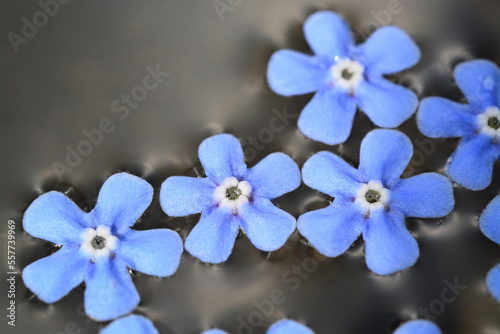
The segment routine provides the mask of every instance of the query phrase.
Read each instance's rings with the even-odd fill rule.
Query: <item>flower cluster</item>
[[[250,168],[246,166],[242,147],[237,138],[228,134],[215,135],[202,141],[198,152],[206,177],[169,176],[162,184],[159,198],[161,206],[167,215],[176,217],[201,213],[200,219],[183,243],[180,235],[169,229],[137,230],[131,229],[151,204],[154,189],[146,181],[126,173],[114,174],[103,183],[94,208],[85,213],[63,193],[52,191],[38,197],[25,212],[22,225],[28,234],[58,245],[56,252],[29,265],[22,272],[24,283],[39,299],[47,303],[55,303],[84,281],[85,312],[96,321],[106,321],[122,317],[101,330],[101,334],[159,334],[154,324],[144,316],[128,315],[141,301],[128,270],[161,277],[173,275],[178,268],[184,248],[193,256],[204,262],[217,264],[226,261],[232,252],[238,233],[242,232],[258,250],[269,252],[279,249],[297,229],[319,253],[329,257],[340,256],[362,235],[365,245],[365,256],[368,269],[379,275],[389,275],[415,265],[419,255],[418,244],[405,225],[406,217],[430,218],[447,216],[455,205],[452,182],[445,176],[435,173],[425,173],[407,178],[400,177],[412,157],[413,147],[409,138],[397,130],[376,129],[368,133],[361,143],[358,169],[353,167],[338,156],[328,151],[318,152],[305,162],[301,172],[294,160],[284,153],[272,153]],[[379,28],[361,46],[355,44],[347,22],[334,12],[321,11],[308,18],[304,25],[304,34],[315,55],[311,56],[288,50],[277,51],[270,59],[267,75],[270,86],[276,93],[287,96],[316,92],[298,119],[298,127],[306,136],[330,145],[342,143],[349,137],[358,105],[378,127],[397,127],[412,116],[418,105],[418,98],[412,91],[387,80],[384,76],[405,70],[418,62],[421,52],[408,34],[394,26]],[[491,182],[493,165],[500,155],[500,69],[490,61],[476,60],[457,65],[454,73],[457,84],[469,103],[462,104],[437,97],[426,98],[421,103],[417,118],[420,131],[430,137],[461,137],[460,143],[447,163],[446,172],[453,181],[471,190],[485,189]],[[298,219],[275,205],[273,200],[298,188],[302,181],[308,186],[335,198],[329,207],[302,214]],[[500,245],[500,194],[486,208],[479,221],[480,229],[489,238]],[[427,320],[415,320],[403,324],[393,334],[441,334],[439,328]],[[293,320],[281,320],[269,327],[268,334],[315,334],[311,329]],[[486,283],[491,294],[500,302],[500,264],[489,272]],[[220,329],[209,329],[202,334],[228,334]]]

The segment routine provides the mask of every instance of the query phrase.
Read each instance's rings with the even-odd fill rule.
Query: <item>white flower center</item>
[[[96,229],[88,228],[82,233],[82,243],[80,247],[84,252],[91,256],[94,261],[97,258],[105,255],[109,255],[116,247],[117,242],[118,238],[111,234],[110,228],[103,225],[99,225]]]
[[[500,137],[500,111],[498,107],[494,106],[489,106],[484,113],[478,114],[476,120],[481,132],[492,137],[496,138]]]
[[[361,186],[358,191],[355,201],[361,204],[364,209],[369,210],[373,210],[383,208],[388,203],[390,194],[388,189],[383,187],[380,181],[372,181],[374,180],[368,182],[368,184],[364,183]]]
[[[233,213],[236,214],[239,208],[246,203],[248,203],[250,194],[252,189],[251,185],[246,181],[239,181],[234,177],[229,177],[224,180],[221,185],[216,188],[214,194],[215,199],[220,206],[233,210]]]
[[[357,86],[363,77],[364,69],[363,65],[356,61],[346,58],[341,60],[340,60],[334,65],[330,69],[332,75],[335,81],[335,83],[342,87],[351,91]]]

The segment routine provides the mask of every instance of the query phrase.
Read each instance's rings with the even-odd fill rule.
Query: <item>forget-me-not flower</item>
[[[142,316],[136,315],[130,315],[114,321],[106,327],[101,330],[98,334],[159,334],[152,321]]]
[[[284,153],[274,153],[269,155],[249,170],[244,161],[243,151],[240,142],[234,136],[227,134],[220,134],[204,140],[199,147],[199,158],[205,170],[206,178],[200,178],[180,176],[173,176],[166,179],[161,187],[160,200],[163,209],[169,216],[183,216],[202,212],[200,220],[190,233],[185,242],[185,249],[203,262],[218,263],[225,261],[230,255],[240,228],[244,231],[252,243],[260,250],[273,251],[281,247],[296,228],[296,219],[286,212],[274,206],[271,200],[297,188],[301,182],[300,172],[296,163]]]
[[[314,334],[314,332],[310,329],[304,325],[298,322],[292,320],[284,319],[276,322],[267,330],[266,334]],[[212,329],[203,332],[202,334],[228,334],[228,333],[219,329]]]
[[[500,194],[493,199],[484,211],[481,216],[479,220],[479,225],[482,232],[490,239],[496,243],[500,245],[500,223],[499,219],[500,215]],[[486,284],[491,294],[500,302],[500,264],[492,269],[488,274],[486,280]]]
[[[153,189],[149,183],[135,176],[125,173],[119,173],[108,178],[100,190],[96,206],[89,214],[83,211],[61,192],[52,191],[38,197],[28,208],[23,219],[24,230],[34,237],[44,239],[62,247],[54,253],[29,265],[23,270],[22,277],[27,287],[37,295],[39,299],[47,303],[52,303],[59,300],[84,281],[86,286],[84,297],[85,311],[91,318],[101,321],[105,321],[127,314],[135,308],[140,298],[130,276],[129,268],[150,275],[165,277],[173,274],[178,268],[183,250],[181,237],[172,230],[164,229],[137,231],[130,228],[141,216],[152,201]]]
[[[453,181],[466,188],[473,190],[480,190],[485,188],[491,183],[493,166],[498,159],[500,154],[499,138],[500,134],[500,70],[495,64],[487,60],[472,60],[458,65],[453,72],[457,84],[467,100],[468,104],[459,103],[439,97],[428,97],[422,101],[417,114],[418,127],[422,133],[429,137],[438,138],[461,137],[460,141],[455,151],[448,160],[445,171]]]
[[[447,177],[436,173],[425,173],[408,178],[400,178],[413,153],[413,147],[408,137],[402,133],[394,130],[379,129],[369,132],[361,143],[359,168],[355,169],[335,154],[325,151],[315,154],[304,165],[302,171],[304,183],[310,187],[336,198],[330,206],[303,214],[298,221],[298,229],[321,254],[331,257],[335,257],[345,252],[362,233],[365,243],[365,256],[368,267],[377,274],[386,275],[408,268],[415,263],[419,255],[417,242],[405,226],[405,217],[439,217],[447,215],[454,207],[453,186]]]
[[[433,323],[427,320],[417,319],[419,320],[415,320],[409,321],[405,323],[398,327],[394,334],[442,334],[439,328]]]
[[[420,60],[420,50],[407,33],[394,26],[387,26],[378,29],[362,44],[356,46],[348,23],[336,13],[329,11],[321,11],[309,16],[304,25],[304,35],[314,54],[313,56],[290,50],[280,50],[273,54],[268,65],[267,76],[271,89],[278,94],[286,96],[300,95],[315,92],[314,96],[301,113],[298,122],[298,126],[302,133],[315,140],[332,145],[343,143],[349,136],[358,105],[376,126],[390,128],[397,127],[414,113],[418,105],[418,98],[412,91],[385,79],[384,75],[396,73],[411,67]]]

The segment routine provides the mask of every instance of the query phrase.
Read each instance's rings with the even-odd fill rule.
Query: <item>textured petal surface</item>
[[[113,234],[120,234],[124,232],[138,220],[151,203],[153,195],[153,188],[148,182],[138,177],[125,173],[121,173],[113,175],[106,180],[99,193],[96,206],[89,215],[90,223],[94,228],[100,225],[105,225],[110,227]]]
[[[247,169],[244,159],[243,151],[240,143],[236,137],[228,134],[219,134],[206,139],[200,144],[199,151],[199,159],[204,168],[205,172],[209,179],[219,184],[226,178],[234,176],[239,179],[243,176]]]
[[[498,302],[500,302],[500,265],[498,265],[492,269],[488,274],[486,280],[486,284],[491,294],[495,297]]]
[[[490,202],[482,214],[479,220],[479,226],[483,234],[495,242],[500,245],[500,195],[498,195]]]
[[[272,153],[266,157],[248,171],[244,179],[248,181],[252,187],[252,195],[256,197],[263,197],[273,199],[292,191],[301,185],[301,176],[300,171],[296,163],[287,155],[283,153]]]
[[[179,176],[173,176],[166,179],[161,186],[160,195],[160,202],[163,209],[168,216],[184,216],[202,211],[208,208],[214,204],[214,197],[215,185],[209,178],[199,178]]]
[[[276,322],[269,328],[266,334],[314,334],[314,332],[310,329],[304,325],[298,322],[291,320],[285,319]]]
[[[471,106],[462,104],[439,97],[430,97],[423,100],[420,104],[419,110],[417,114],[417,123],[420,131],[425,135],[429,137],[436,138],[461,137],[473,133],[476,129],[476,123],[474,113]]]
[[[450,213],[454,206],[453,186],[450,180],[445,176],[435,173],[426,173],[401,180],[392,190],[391,194],[390,205],[395,207],[407,217],[418,217],[422,218],[441,217]]]
[[[453,181],[468,189],[475,190],[481,190],[485,188],[491,183],[493,167],[494,162],[498,159],[500,151],[498,145],[493,143],[490,137],[483,135],[473,135],[475,136],[462,138],[457,148],[450,158],[446,168],[447,173]]]
[[[265,251],[273,251],[284,245],[290,235],[295,231],[296,225],[296,219],[291,215],[273,205],[270,200],[263,198],[255,198],[253,202],[241,208],[240,217],[240,223],[242,228],[254,246],[259,249]]]
[[[366,114],[374,124],[380,127],[387,127],[392,128],[398,126],[411,117],[418,107],[418,97],[414,92],[402,86],[395,84],[384,79],[378,79],[370,82],[366,81],[361,81],[355,92],[360,109]]]
[[[440,329],[433,323],[427,320],[422,320],[418,319],[420,320],[415,320],[407,322],[400,326],[393,334],[441,334]]]
[[[418,244],[414,238],[405,227],[404,217],[400,214],[394,211],[388,212],[384,210],[371,211],[368,224],[363,234],[365,245],[365,255],[367,264],[370,270],[379,275],[388,275],[407,268],[413,266],[417,261],[419,254]]]
[[[28,208],[25,213],[23,219],[23,227],[26,232],[35,237],[40,238],[58,244],[76,245],[81,243],[81,235],[86,227],[85,222],[85,213],[81,209],[62,193],[54,191],[39,196]]]
[[[381,180],[386,187],[393,181],[398,179],[408,164],[413,153],[413,147],[409,138],[404,134],[398,131],[392,130],[381,130],[373,130],[366,135],[361,144],[360,153],[360,162],[359,169],[366,181],[375,180]]]
[[[304,183],[312,188],[334,197],[345,197],[343,198],[355,197],[362,181],[359,171],[340,158],[339,156],[327,151],[323,151],[317,153],[307,160],[304,165],[302,170]]]
[[[454,71],[454,76],[457,84],[461,91],[463,92],[469,103],[485,108],[486,107],[494,105],[498,105],[498,98],[500,91],[500,71],[495,63],[488,60],[479,59],[465,62],[458,65]]]
[[[131,315],[114,321],[109,325],[100,331],[100,334],[157,334],[159,333],[152,322],[152,321],[142,316],[135,315]]]
[[[339,199],[335,199],[332,205],[325,208],[305,213],[298,218],[298,228],[300,232],[312,245],[316,249],[323,255],[331,257],[335,257],[345,252],[359,236],[364,231],[365,221],[362,210],[357,204]]]
[[[359,45],[359,52],[360,54],[358,59],[368,71],[368,75],[375,74],[392,74],[409,68],[415,65],[420,60],[420,51],[417,45],[407,33],[398,27],[392,26],[386,26],[376,30],[363,44]]]
[[[349,137],[352,127],[354,116],[356,112],[356,101],[344,91],[340,89],[330,88],[318,91],[311,100],[305,107],[301,113],[298,120],[298,127],[303,134],[312,139],[318,141],[331,145],[342,143]]]
[[[119,317],[129,313],[136,307],[140,299],[139,295],[133,283],[125,263],[117,258],[113,259],[107,257],[102,257],[97,259],[95,263],[90,265],[90,270],[85,280],[86,288],[84,297],[85,301],[85,310],[87,315],[94,320],[105,321]]]
[[[22,277],[25,284],[39,299],[47,303],[52,303],[58,301],[84,280],[89,262],[88,258],[79,253],[79,247],[69,246],[64,246],[59,250],[53,254],[28,265],[22,272]]]
[[[129,268],[150,275],[164,277],[172,275],[178,268],[183,250],[183,245],[181,237],[176,232],[166,229],[155,229],[153,230],[137,231],[131,230],[124,235],[121,239],[117,254],[123,258]]]
[[[239,228],[239,224],[232,213],[220,208],[207,210],[202,213],[200,220],[193,229],[185,241],[185,249],[192,255],[204,262],[217,264],[227,260],[232,251]]]
[[[342,17],[335,13],[330,11],[319,11],[309,17],[304,24],[304,34],[307,41],[313,51],[316,55],[327,56],[330,60],[334,60],[337,57],[343,58],[349,55],[349,53],[353,47],[354,43],[349,25]]]
[[[276,93],[285,96],[290,96],[310,93],[326,86],[328,74],[328,66],[317,57],[307,55],[291,50],[279,50],[272,55],[268,65],[267,73],[267,77],[270,88]]]

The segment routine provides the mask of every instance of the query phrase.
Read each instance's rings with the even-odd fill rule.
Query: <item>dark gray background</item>
[[[41,193],[54,189],[64,191],[82,208],[91,209],[104,179],[115,172],[126,171],[144,178],[155,186],[155,201],[135,228],[176,228],[185,238],[200,216],[172,219],[161,212],[157,198],[160,183],[169,175],[194,175],[201,171],[197,158],[198,143],[214,133],[229,132],[243,140],[250,166],[271,152],[284,151],[301,164],[316,151],[328,149],[357,165],[360,140],[373,127],[365,115],[358,113],[351,138],[343,145],[331,147],[308,140],[297,129],[295,118],[281,131],[268,132],[274,109],[298,115],[312,95],[289,98],[273,95],[265,82],[265,71],[270,54],[283,47],[310,53],[301,30],[305,18],[319,9],[332,9],[346,15],[361,42],[378,21],[398,25],[410,33],[424,53],[419,65],[393,79],[413,89],[422,97],[434,94],[462,100],[452,78],[452,68],[464,59],[485,58],[500,62],[500,2],[492,0],[399,0],[400,5],[384,0],[305,1],[301,0],[220,0],[232,9],[219,16],[211,0],[185,1],[71,1],[60,8],[16,54],[6,35],[11,32],[20,35],[24,16],[30,21],[41,8],[35,1],[1,1],[0,94],[2,165],[2,185],[0,189],[1,255],[2,270],[6,272],[6,228],[9,218],[16,222],[17,271],[54,251],[55,247],[22,231],[22,212]],[[453,302],[446,304],[443,311],[432,318],[446,334],[500,334],[500,305],[487,293],[484,281],[487,271],[500,262],[500,247],[479,233],[477,217],[500,188],[500,177],[496,168],[493,184],[484,191],[474,192],[456,188],[456,209],[444,219],[408,219],[407,225],[420,244],[421,256],[416,266],[389,277],[377,277],[366,268],[361,240],[342,256],[320,262],[316,269],[302,279],[289,271],[315,253],[295,234],[283,249],[271,254],[261,253],[244,237],[238,239],[230,260],[220,266],[204,265],[185,252],[178,272],[172,278],[160,279],[134,273],[134,281],[142,298],[138,311],[153,320],[161,332],[195,334],[214,326],[237,334],[238,316],[246,319],[257,309],[254,303],[269,299],[272,289],[280,289],[286,297],[253,333],[264,333],[269,324],[283,317],[300,319],[318,333],[366,334],[390,333],[403,321],[418,316],[418,309],[436,305],[448,281],[468,286]],[[84,285],[53,305],[42,304],[17,277],[17,325],[14,329],[6,325],[7,286],[4,278],[0,284],[2,308],[0,327],[10,333],[96,333],[103,325],[89,320],[82,311]],[[426,143],[416,153],[406,176],[432,170],[441,170],[458,141],[426,142],[411,118],[399,128],[416,143]],[[81,131],[97,128],[104,117],[110,119],[114,128],[78,165],[59,179],[52,166],[54,162],[65,163],[68,146],[74,149],[85,138]],[[141,85],[149,67],[157,66],[170,75],[122,120],[111,108],[112,101]],[[296,216],[327,204],[327,197],[304,186],[278,200],[276,204]],[[250,144],[248,136],[257,137],[257,149]]]

